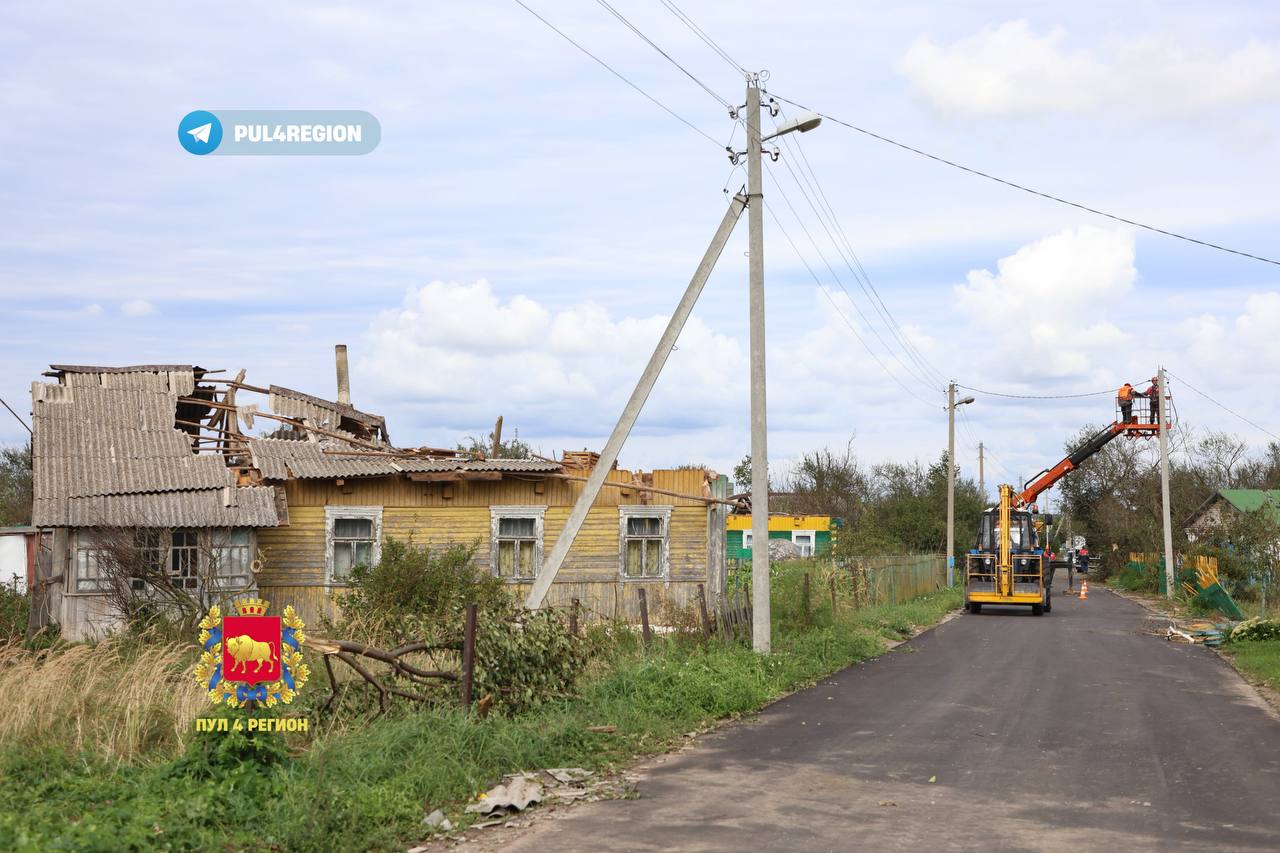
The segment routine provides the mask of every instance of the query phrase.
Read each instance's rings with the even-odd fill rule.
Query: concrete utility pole
[[[535,580],[526,600],[526,607],[537,610],[541,606],[549,589],[617,458],[624,443],[676,342],[747,201],[741,194],[737,194],[731,201],[723,219],[663,333],[647,365],[573,507],[563,529]]]
[[[753,612],[752,634],[754,651],[768,654],[771,650],[771,635],[768,484],[766,394],[763,208],[762,179],[761,103],[756,78],[748,77],[746,93],[746,117],[749,235],[749,302],[751,445],[752,473],[752,564]]]
[[[1158,412],[1160,428],[1159,441],[1161,460],[1161,481],[1166,590],[1167,597],[1174,598],[1175,572],[1171,522],[1168,431],[1169,427],[1167,380],[1165,370],[1161,365],[1158,375],[1158,395],[1159,407]]]
[[[948,386],[948,452],[947,456],[948,470],[947,510],[947,583],[950,588],[954,583],[954,503],[955,481],[955,411],[957,406],[974,402],[972,395],[959,401],[955,400],[956,385],[953,380]]]
[[[978,446],[979,456],[979,482],[981,499],[984,506],[986,502],[984,466],[984,444],[980,441]]]

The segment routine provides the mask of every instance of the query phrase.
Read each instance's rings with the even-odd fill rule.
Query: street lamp
[[[950,588],[954,583],[954,501],[955,479],[955,411],[958,406],[975,402],[975,397],[969,396],[957,401],[955,397],[956,385],[953,380],[948,387],[948,458],[947,529],[947,584]]]

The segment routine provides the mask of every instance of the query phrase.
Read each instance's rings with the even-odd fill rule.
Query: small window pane
[[[526,537],[532,538],[536,536],[536,518],[499,518],[499,536]]]
[[[373,535],[373,523],[371,519],[359,518],[346,519],[340,518],[334,520],[334,537],[345,539],[371,539]]]
[[[662,572],[661,558],[662,542],[656,539],[645,540],[645,574],[648,576],[659,576]]]
[[[654,517],[633,517],[628,519],[628,531],[629,535],[645,535],[660,536],[662,532],[661,527],[662,519]]]
[[[498,544],[498,573],[500,577],[510,577],[514,576],[515,566],[515,551],[516,543],[512,541],[500,541]]]
[[[334,543],[334,572],[335,576],[345,576],[349,574],[350,570],[354,564],[353,557],[353,545],[350,543]]]
[[[624,570],[625,575],[629,577],[637,577],[642,576],[643,568],[643,542],[640,540],[628,540],[626,544],[626,558]]]
[[[355,564],[364,565],[369,565],[371,561],[372,542],[357,542],[353,543]]]
[[[519,543],[519,575],[522,577],[533,577],[535,573],[534,568],[534,543],[530,541],[523,541]]]

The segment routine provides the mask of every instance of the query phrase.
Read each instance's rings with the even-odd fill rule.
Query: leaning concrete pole
[[[1161,459],[1161,481],[1163,528],[1163,539],[1165,558],[1166,597],[1173,598],[1175,586],[1175,572],[1171,520],[1168,429],[1169,426],[1167,380],[1164,368],[1160,367],[1158,375],[1158,391],[1159,443]]]
[[[767,425],[766,408],[766,378],[763,210],[761,158],[760,95],[754,79],[749,78],[746,95],[746,120],[749,214],[749,292],[751,449],[752,471],[751,493],[752,501],[752,595],[753,615],[752,628],[753,648],[757,653],[771,653],[771,624],[770,591]]]
[[[526,607],[537,610],[543,603],[547,593],[618,456],[623,445],[679,336],[747,201],[741,193],[735,195],[719,227],[656,347],[644,371],[603,449],[545,563],[541,568],[526,600]]]

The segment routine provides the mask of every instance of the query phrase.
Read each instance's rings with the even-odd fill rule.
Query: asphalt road
[[[1142,608],[1096,586],[1087,602],[1055,594],[1053,614],[1033,618],[1027,610],[987,607],[981,615],[962,614],[881,658],[858,665],[762,711],[756,719],[712,734],[642,773],[638,799],[585,804],[533,824],[505,848],[513,851],[688,850],[1165,850],[1280,849],[1280,718],[1225,664],[1207,649],[1173,644],[1143,631],[1153,625]]]

